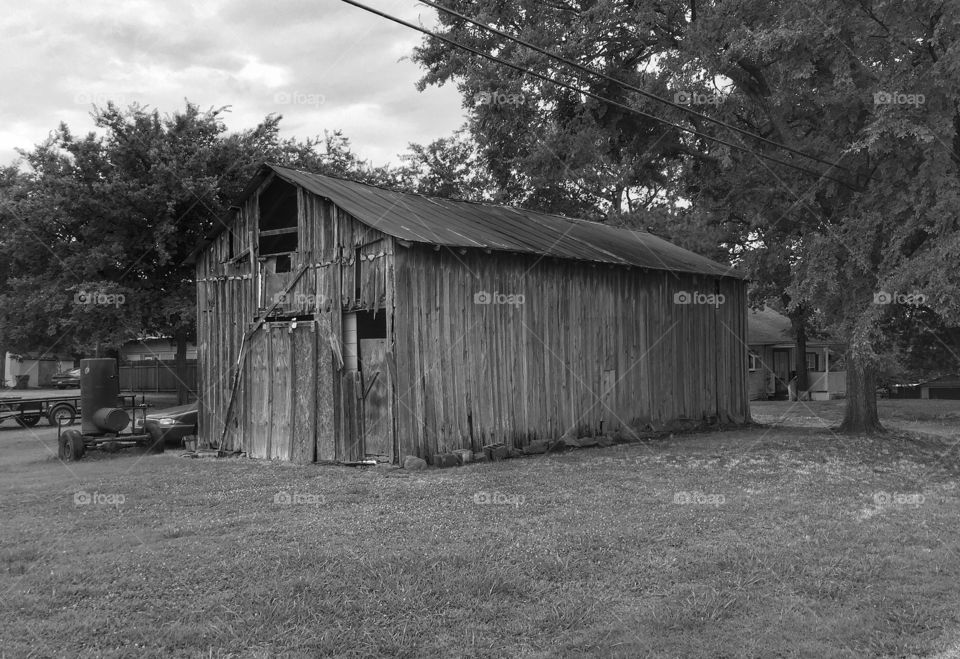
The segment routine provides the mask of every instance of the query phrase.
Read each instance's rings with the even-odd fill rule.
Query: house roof
[[[750,309],[748,315],[748,345],[795,345],[795,339],[792,329],[792,324],[789,318],[769,307],[765,306],[762,310]],[[842,341],[821,340],[807,337],[807,347],[826,347],[844,345]]]
[[[745,276],[730,266],[715,262],[646,232],[619,228],[595,222],[493,204],[469,202],[397,192],[374,186],[266,163],[247,188],[238,203],[248,198],[271,173],[288,182],[328,199],[358,220],[384,233],[405,241],[451,247],[481,248],[491,250],[535,254],[561,258],[634,266],[652,269],[741,278]]]
[[[919,386],[931,386],[935,388],[943,387],[948,388],[960,387],[960,375],[945,375],[919,384]]]
[[[765,345],[785,343],[792,343],[794,339],[789,318],[768,307],[765,307],[761,310],[750,309],[748,317],[748,345]]]

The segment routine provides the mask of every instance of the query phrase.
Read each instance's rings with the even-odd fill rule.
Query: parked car
[[[67,371],[55,373],[51,378],[51,381],[57,389],[76,388],[80,387],[80,368],[74,368]]]
[[[197,423],[198,407],[196,402],[188,404],[165,409],[147,415],[144,424],[146,431],[154,437],[161,437],[166,445],[175,444],[181,444],[184,437],[188,435],[195,435],[197,431]]]

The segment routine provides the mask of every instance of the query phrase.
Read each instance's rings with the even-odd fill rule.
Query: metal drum
[[[95,411],[91,420],[100,431],[115,433],[124,429],[129,423],[130,419],[126,411],[120,408],[112,408],[104,407]]]

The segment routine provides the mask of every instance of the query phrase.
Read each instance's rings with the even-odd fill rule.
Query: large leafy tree
[[[398,172],[400,187],[426,195],[475,201],[491,200],[497,195],[487,164],[482,158],[473,142],[461,129],[450,137],[437,139],[426,145],[410,144],[406,154],[401,155],[402,169]]]
[[[455,83],[462,94],[464,107],[468,110],[468,127],[498,191],[498,200],[541,210],[601,219],[666,202],[671,196],[670,168],[688,147],[675,131],[665,131],[660,123],[482,59],[434,39],[427,39],[413,56],[427,71],[418,85]],[[622,3],[546,3],[530,0],[510,3],[460,0],[444,4],[561,55],[637,85],[667,93],[669,73],[651,65],[654,57],[675,46],[684,26],[686,8],[682,2],[660,2],[629,6]],[[647,108],[652,104],[609,82],[588,78],[548,58],[472,26],[462,20],[440,12],[442,32],[457,41],[615,100]]]
[[[608,104],[520,74],[428,37],[414,55],[427,72],[420,85],[456,82],[470,114],[469,128],[507,201],[618,221],[642,211],[630,220],[692,246],[691,235],[710,238],[758,279],[757,298],[777,300],[789,313],[801,337],[814,317],[827,330],[849,339],[846,429],[856,431],[879,429],[873,383],[884,342],[883,319],[904,310],[901,304],[882,304],[885,294],[922,293],[924,307],[948,328],[960,325],[956,269],[941,267],[958,255],[957,165],[960,160],[957,19],[942,3],[844,2],[836,3],[789,0],[774,5],[727,2],[543,2],[532,0],[510,3],[459,1],[444,4],[560,55],[670,99],[708,100],[694,109],[819,159],[813,160],[743,136],[626,90],[623,86],[582,74],[441,12],[442,32],[458,41],[545,74],[746,147],[752,154],[678,131]],[[803,174],[755,155],[772,155],[812,170]],[[945,341],[940,356],[956,365],[959,360]]]
[[[719,214],[748,212],[754,219],[751,231],[757,242],[756,263],[765,264],[789,311],[801,317],[815,312],[835,334],[848,338],[848,405],[843,427],[854,432],[878,429],[874,377],[883,360],[885,318],[906,312],[903,304],[921,304],[943,325],[960,326],[957,272],[941,266],[958,251],[958,149],[957,22],[939,3],[824,3],[786,2],[773,11],[744,4],[712,3],[702,7],[678,58],[731,79],[738,97],[727,107],[717,108],[727,119],[841,166],[819,169],[843,181],[785,176],[755,159],[735,152],[711,170],[699,201]],[[939,343],[939,358],[956,368],[960,360],[947,343]]]
[[[26,172],[10,166],[0,174],[0,332],[6,345],[22,351],[35,350],[88,355],[117,349],[124,341],[146,335],[170,336],[176,339],[178,361],[182,367],[187,342],[195,333],[195,290],[192,267],[185,262],[190,252],[225,213],[226,206],[239,192],[259,164],[265,160],[380,184],[401,184],[402,176],[391,168],[373,168],[354,154],[347,139],[337,131],[320,138],[301,140],[279,138],[279,116],[269,116],[256,128],[230,134],[223,123],[224,108],[203,111],[189,102],[183,110],[167,115],[137,106],[122,109],[111,104],[93,111],[94,124],[102,131],[78,137],[62,124],[46,142],[23,154]]]

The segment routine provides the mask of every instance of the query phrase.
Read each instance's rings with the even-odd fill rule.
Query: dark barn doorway
[[[344,316],[344,336],[347,372],[346,376],[356,404],[350,411],[354,417],[349,425],[353,430],[353,441],[359,440],[364,457],[392,463],[395,459],[392,400],[392,383],[388,366],[389,352],[385,309],[376,311],[360,310]],[[351,351],[356,356],[353,362]],[[355,345],[349,345],[355,339]]]

